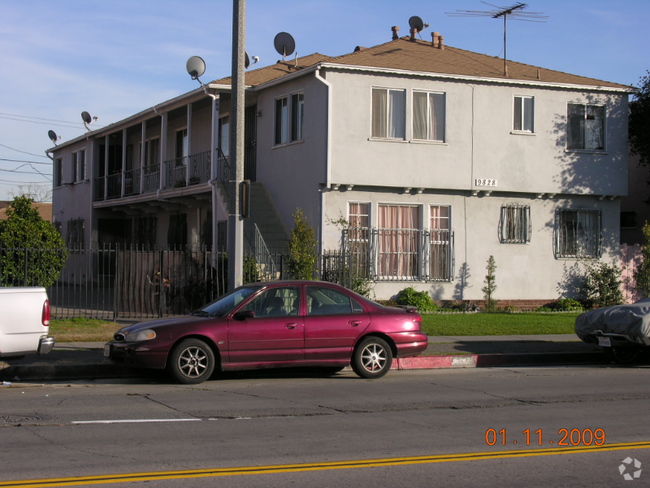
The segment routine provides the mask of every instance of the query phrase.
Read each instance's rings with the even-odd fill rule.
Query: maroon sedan
[[[427,348],[427,337],[421,330],[421,318],[414,308],[408,310],[380,305],[336,284],[312,281],[278,281],[244,285],[188,316],[144,322],[120,329],[106,346],[104,354],[116,363],[149,368],[168,369],[181,383],[199,383],[209,379],[215,369],[224,371],[284,367],[321,367],[334,374],[350,364],[357,375],[365,378],[379,378],[389,371],[393,359],[418,355]]]

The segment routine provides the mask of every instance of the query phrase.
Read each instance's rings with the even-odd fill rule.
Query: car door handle
[[[287,323],[286,325],[285,323],[285,328],[289,329],[293,329],[299,324],[295,323]]]
[[[352,326],[355,327],[361,324],[363,322],[359,321],[351,321],[347,322]]]

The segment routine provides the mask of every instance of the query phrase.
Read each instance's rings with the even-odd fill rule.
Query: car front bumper
[[[104,345],[104,356],[108,358],[113,363],[127,366],[160,369],[166,368],[167,355],[167,351],[154,350],[150,345],[142,342],[134,343],[120,343],[112,341]]]

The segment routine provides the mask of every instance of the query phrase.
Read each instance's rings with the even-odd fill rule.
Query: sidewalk
[[[561,365],[582,364],[603,364],[606,360],[600,347],[582,342],[574,334],[564,335],[475,336],[429,336],[429,348],[419,357],[393,360],[393,369],[404,370],[413,369],[457,368],[503,366]],[[132,377],[145,377],[150,373],[145,370],[130,369],[114,365],[103,357],[103,343],[94,342],[90,343],[57,343],[52,352],[43,356],[32,355],[21,359],[7,362],[0,361],[0,381],[47,381]]]

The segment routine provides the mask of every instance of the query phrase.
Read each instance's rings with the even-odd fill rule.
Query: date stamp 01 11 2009
[[[504,446],[509,445],[541,446],[546,445],[569,446],[588,446],[592,445],[600,446],[605,443],[605,433],[603,429],[592,430],[587,428],[582,430],[576,429],[570,429],[563,428],[558,430],[558,437],[553,439],[543,438],[542,433],[542,429],[538,429],[532,433],[530,429],[523,430],[522,436],[511,436],[512,440],[507,439],[506,429],[497,430],[490,428],[485,432],[485,441],[489,446],[500,445]]]

